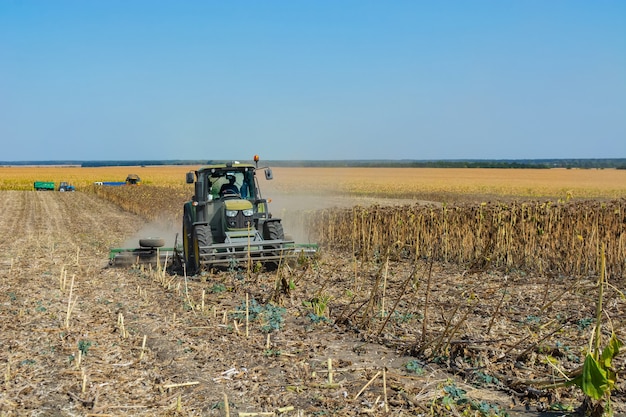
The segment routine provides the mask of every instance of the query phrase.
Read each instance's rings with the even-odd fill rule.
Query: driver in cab
[[[239,190],[237,186],[235,184],[235,180],[236,180],[234,175],[229,175],[227,176],[228,182],[223,184],[220,189],[219,194],[222,196],[226,195],[239,194]]]

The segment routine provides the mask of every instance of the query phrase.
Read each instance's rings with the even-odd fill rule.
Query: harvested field
[[[289,191],[278,179],[265,189],[277,195],[278,210],[295,226],[311,220],[314,227],[301,237],[322,242],[320,257],[271,273],[234,268],[191,278],[150,268],[107,268],[108,249],[150,230],[175,231],[181,205],[190,190],[152,185],[103,192],[41,193],[30,191],[0,191],[3,260],[0,264],[0,297],[3,347],[0,359],[4,380],[0,390],[1,415],[157,415],[161,416],[286,415],[435,415],[518,416],[563,415],[581,404],[584,396],[577,387],[554,386],[581,367],[593,330],[599,293],[599,248],[605,246],[609,284],[604,290],[603,346],[613,330],[624,341],[623,273],[625,228],[623,199],[573,200],[553,196],[549,211],[538,202],[511,203],[472,205],[450,217],[435,216],[429,224],[415,222],[412,230],[400,213],[418,214],[427,209],[443,214],[443,204],[418,204],[389,199],[383,208],[374,195],[360,196],[358,207],[334,193],[330,210],[307,201],[305,212],[286,201]],[[624,383],[619,377],[611,399],[617,415],[626,413]],[[461,255],[461,247],[475,248],[457,259],[435,252],[435,236],[447,235],[449,255]],[[553,221],[546,233],[536,234],[543,214]],[[474,233],[469,218],[482,219],[482,233]],[[542,244],[529,250],[514,239]],[[625,361],[619,355],[612,365],[622,371]],[[459,247],[454,234],[469,239]],[[498,213],[508,214],[501,228]],[[422,252],[416,242],[426,242]],[[529,265],[519,267],[522,257]],[[533,270],[536,259],[542,266]]]

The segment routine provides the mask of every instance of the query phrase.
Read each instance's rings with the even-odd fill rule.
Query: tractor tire
[[[282,223],[279,221],[266,221],[263,225],[263,238],[266,240],[284,240],[284,233]]]
[[[206,225],[196,226],[193,233],[194,251],[194,256],[196,260],[196,268],[194,274],[198,272],[201,268],[201,261],[202,255],[206,255],[211,252],[204,247],[210,246],[213,242],[212,232],[210,226]]]
[[[166,244],[165,243],[164,239],[160,238],[144,238],[139,240],[139,246],[145,248],[158,248],[162,247]]]
[[[266,221],[263,225],[263,240],[284,240],[284,232],[282,224],[278,221]],[[271,270],[276,270],[280,264],[280,260],[272,260],[265,262],[266,269]],[[269,249],[280,249],[280,247],[275,245],[270,245],[268,246],[264,246],[264,248]],[[271,253],[274,255],[278,255],[281,253],[279,251]]]
[[[184,207],[183,224],[183,254],[186,270],[189,275],[195,275],[200,266],[197,260],[194,241],[194,236],[192,215],[189,208],[186,204]]]

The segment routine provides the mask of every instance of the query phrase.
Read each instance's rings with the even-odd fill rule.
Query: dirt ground
[[[460,415],[468,401],[475,405],[471,415],[560,416],[579,405],[582,398],[576,388],[545,389],[530,382],[558,380],[560,365],[575,370],[590,335],[587,321],[595,312],[595,288],[591,280],[503,275],[491,271],[469,274],[455,266],[420,264],[404,259],[366,263],[355,262],[351,255],[322,248],[317,259],[296,264],[280,273],[234,269],[188,278],[147,268],[108,267],[108,251],[148,227],[143,220],[89,194],[2,190],[0,194],[0,253],[0,317],[1,335],[0,366],[3,376],[0,388],[0,416],[166,416],[283,415],[287,416],[422,415]],[[606,306],[616,324],[624,319],[624,301],[614,298]],[[616,414],[625,413],[623,386],[619,383],[613,397]],[[384,276],[385,290],[376,284]],[[436,349],[444,341],[447,349]]]

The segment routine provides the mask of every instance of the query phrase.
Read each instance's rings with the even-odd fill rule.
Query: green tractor
[[[193,275],[203,268],[217,266],[223,267],[241,263],[260,263],[268,269],[274,269],[282,262],[298,256],[302,251],[292,240],[286,240],[280,218],[271,217],[267,200],[262,197],[256,173],[263,170],[266,180],[272,180],[272,170],[268,167],[258,168],[259,157],[254,155],[254,164],[234,162],[204,166],[195,171],[187,173],[186,182],[194,185],[194,194],[191,200],[184,204],[182,229],[183,251],[183,260],[188,274]]]

